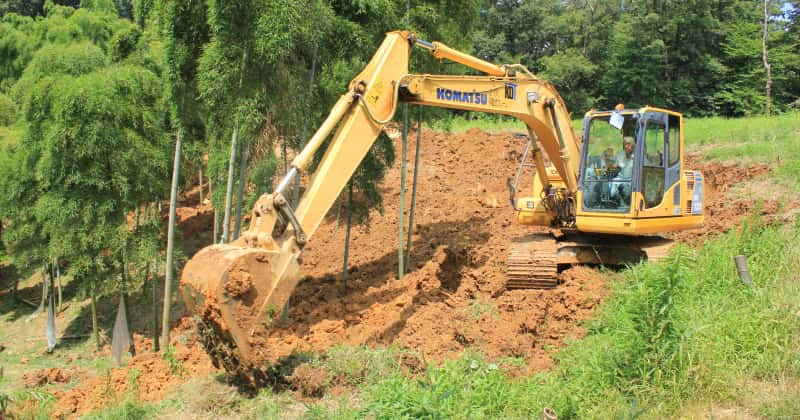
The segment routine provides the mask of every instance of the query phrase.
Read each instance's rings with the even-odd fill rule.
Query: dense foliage
[[[749,0],[745,1],[670,0],[648,1],[555,0],[535,1],[499,0],[488,4],[482,13],[482,28],[474,33],[475,52],[485,58],[502,61],[520,61],[556,84],[575,116],[592,107],[607,109],[620,102],[633,106],[648,104],[677,109],[689,115],[717,114],[733,116],[765,112],[765,72],[762,60],[763,2]],[[800,38],[798,34],[798,2],[771,1],[768,49],[773,71],[774,103],[781,109],[798,105],[800,73]]]

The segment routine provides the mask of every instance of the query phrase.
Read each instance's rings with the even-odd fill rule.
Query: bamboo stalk
[[[236,161],[236,156],[239,132],[239,117],[237,112],[235,117],[231,143],[230,159],[229,164],[226,194],[221,243],[228,243],[230,239],[230,231],[233,184]],[[242,64],[239,81],[239,88],[242,87],[245,68],[245,64],[247,59],[247,49],[243,54]]]
[[[353,182],[352,178],[349,184],[347,214],[345,244],[343,261],[342,280],[342,288],[347,289],[348,269],[349,253],[351,233],[352,217],[353,193]]]
[[[398,232],[398,278],[402,278],[405,274],[404,257],[404,234],[403,234],[405,219],[405,211],[404,207],[405,203],[406,164],[407,154],[408,117],[408,104],[403,104],[403,122],[402,135],[401,158],[400,188],[399,201]]]
[[[246,172],[249,152],[248,151],[248,142],[243,140],[241,144],[242,148],[240,160],[239,177],[235,215],[235,223],[233,235],[234,240],[238,239],[240,232],[242,217],[242,210],[246,180]]]
[[[172,183],[171,187],[169,217],[165,272],[164,291],[164,298],[162,324],[162,336],[165,343],[169,343],[169,325],[171,314],[171,304],[173,273],[173,251],[175,239],[176,208],[177,204],[177,192],[179,180],[180,164],[182,134],[182,129],[179,128],[176,138],[175,154],[174,161]]]
[[[63,304],[62,286],[60,269],[60,265],[57,258],[56,263],[56,274],[57,278],[58,296],[58,306],[59,312],[62,310]]]
[[[96,281],[92,279],[91,291],[90,289],[91,299],[91,308],[92,328],[93,334],[95,338],[96,344],[96,350],[100,351],[101,346],[99,333],[97,316],[96,299]]]
[[[406,267],[410,267],[410,256],[412,244],[412,236],[414,225],[414,218],[416,202],[417,185],[420,159],[420,149],[422,126],[422,109],[419,108],[417,132],[417,141],[415,147],[415,156],[413,177],[412,184],[412,192],[409,213],[408,234],[406,246],[406,252],[405,261]]]
[[[199,190],[199,202],[198,204],[202,206],[203,202],[203,178],[202,165],[202,161],[201,164],[198,170]]]

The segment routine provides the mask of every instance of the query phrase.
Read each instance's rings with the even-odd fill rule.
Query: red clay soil
[[[26,372],[27,373],[23,374],[22,381],[26,388],[32,388],[45,385],[69,383],[75,375],[75,372],[61,368],[49,368]]]
[[[588,268],[572,269],[562,274],[564,284],[554,290],[505,290],[504,264],[511,238],[542,229],[517,225],[507,201],[506,179],[515,173],[518,164],[512,159],[523,151],[525,143],[508,133],[492,134],[473,129],[461,134],[449,134],[423,130],[416,213],[409,274],[397,280],[397,234],[399,179],[399,161],[387,175],[382,187],[385,200],[383,214],[374,213],[369,228],[353,228],[351,244],[350,276],[346,290],[341,288],[340,278],[345,228],[343,210],[338,228],[336,206],[305,249],[302,259],[304,273],[310,277],[299,285],[291,299],[285,327],[277,327],[251,338],[254,347],[262,350],[263,363],[270,363],[297,350],[323,351],[336,344],[359,345],[397,344],[419,350],[428,361],[457,357],[466,348],[475,348],[490,357],[512,356],[525,358],[531,371],[550,367],[552,353],[567,338],[583,334],[578,321],[588,318],[605,294],[605,279]],[[409,194],[416,134],[409,135]]]
[[[742,223],[743,219],[757,212],[769,224],[777,221],[789,210],[800,208],[800,201],[794,197],[779,196],[754,197],[753,192],[744,189],[740,191],[735,188],[743,183],[750,182],[770,173],[772,168],[762,164],[751,163],[743,165],[733,161],[722,162],[716,161],[704,162],[701,154],[697,153],[688,157],[686,167],[702,171],[704,177],[705,221],[702,228],[665,235],[684,242],[694,242],[707,236],[726,232]]]
[[[107,374],[81,381],[80,385],[67,391],[57,391],[55,395],[58,401],[52,414],[53,418],[76,418],[88,412],[123,400],[131,394],[141,401],[153,402],[160,401],[172,387],[185,381],[190,377],[206,375],[216,371],[201,345],[193,339],[194,334],[189,334],[189,339],[185,342],[176,338],[183,332],[193,331],[194,327],[187,316],[173,332],[174,364],[164,358],[163,353],[152,353],[152,341],[135,334],[137,355],[129,360],[125,366],[109,370]],[[101,354],[111,349],[107,346]]]
[[[331,380],[330,376],[326,371],[313,367],[306,363],[297,366],[293,374],[287,378],[293,388],[297,390],[301,397],[321,397],[324,393],[329,385]]]

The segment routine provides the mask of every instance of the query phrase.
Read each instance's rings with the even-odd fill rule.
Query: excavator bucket
[[[287,235],[282,239],[273,239],[271,234],[278,216],[271,203],[275,196],[263,196],[255,206],[250,229],[238,240],[230,244],[212,245],[201,250],[188,261],[181,275],[180,288],[183,299],[189,311],[198,315],[202,323],[201,335],[214,364],[253,381],[252,366],[258,355],[253,353],[252,343],[270,320],[278,316],[300,278],[298,261],[299,249],[292,236]]]

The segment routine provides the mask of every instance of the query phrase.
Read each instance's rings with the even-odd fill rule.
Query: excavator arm
[[[215,362],[252,380],[258,380],[251,372],[262,358],[264,349],[253,345],[265,331],[264,325],[280,313],[301,277],[298,260],[303,246],[312,237],[330,208],[387,123],[392,120],[400,102],[509,115],[519,118],[527,125],[532,139],[538,139],[534,154],[538,177],[544,190],[560,189],[564,196],[572,197],[577,189],[579,139],[572,130],[569,116],[563,101],[551,84],[534,76],[520,65],[499,66],[460,52],[438,42],[430,43],[417,39],[413,33],[398,31],[389,33],[371,60],[334,105],[329,115],[304,148],[292,161],[291,169],[272,194],[262,196],[253,207],[250,227],[239,239],[229,244],[217,244],[202,249],[186,265],[181,277],[181,291],[188,308],[202,317],[205,328],[203,336]],[[414,46],[422,47],[438,58],[455,61],[484,73],[479,76],[408,75],[409,54]],[[292,209],[285,196],[296,177],[308,170],[314,156],[331,133],[335,133],[296,208]],[[542,148],[559,176],[547,173]]]

